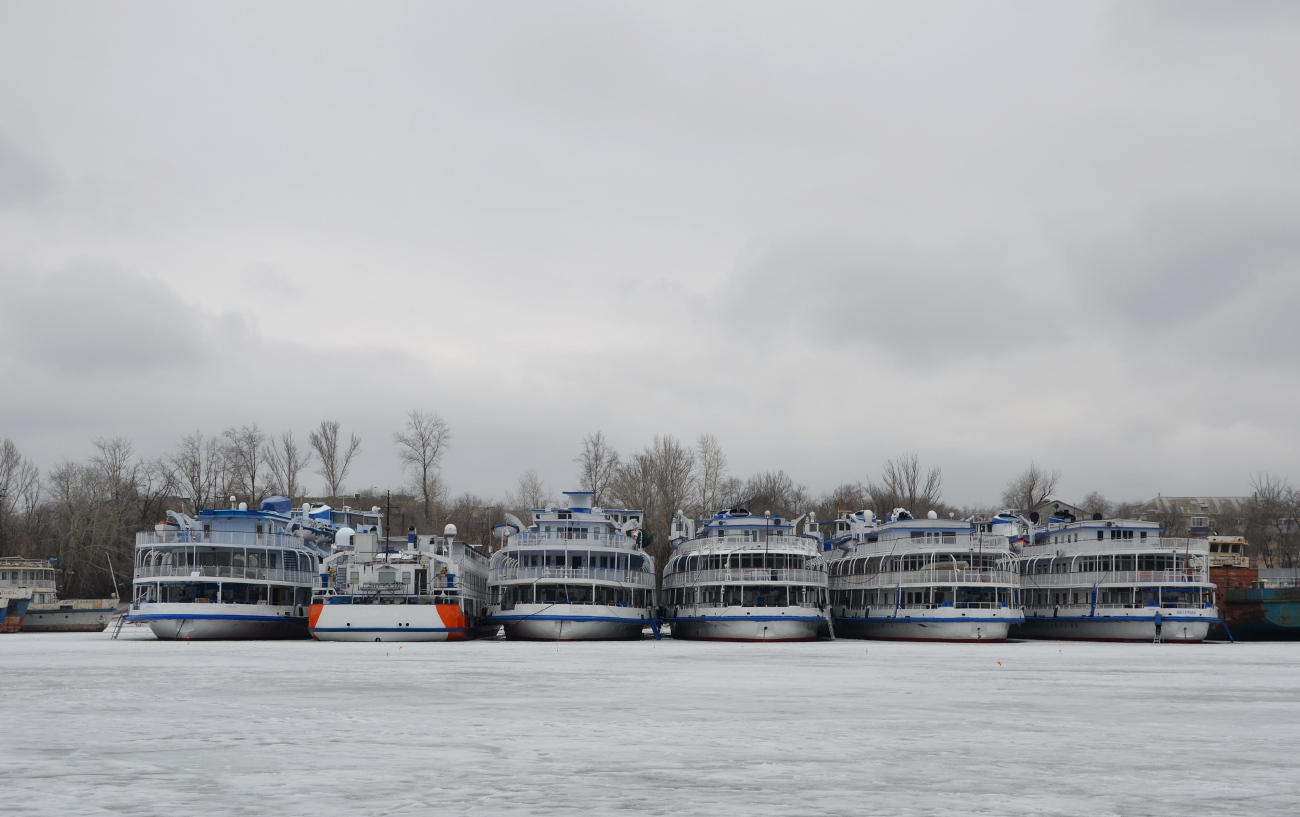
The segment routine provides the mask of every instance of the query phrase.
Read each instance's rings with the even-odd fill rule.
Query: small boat
[[[456,538],[456,526],[448,524],[442,537],[418,534],[412,527],[403,548],[396,550],[373,533],[350,536],[351,549],[342,549],[322,562],[321,587],[315,591],[309,615],[309,631],[319,641],[459,641],[495,636],[500,626],[487,622],[488,557]]]
[[[658,626],[652,615],[656,605],[654,561],[644,550],[642,528],[643,511],[593,508],[593,492],[565,492],[567,508],[534,509],[532,526],[507,513],[507,525],[496,528],[504,546],[492,556],[489,584],[493,622],[502,625],[507,640],[621,640],[642,638],[646,626]]]
[[[1209,577],[1209,542],[1203,538],[1161,538],[1161,524],[1142,520],[1100,519],[1098,515],[1088,521],[1049,520],[1047,526],[1034,530],[1033,541],[1022,549],[1019,566],[1025,621],[1013,631],[1017,637],[1061,640],[1198,642],[1205,639],[1212,625],[1219,622],[1214,586]]]
[[[826,564],[815,518],[810,517],[801,536],[796,532],[800,521],[767,514],[759,517],[740,507],[716,513],[713,518],[698,524],[679,511],[672,527],[674,554],[665,565],[663,585],[665,616],[674,638],[722,641],[810,641],[828,633]]]
[[[869,639],[956,642],[1006,641],[1010,628],[1024,619],[1016,598],[1018,579],[1012,541],[1023,538],[1025,527],[1013,515],[1002,513],[990,520],[939,518],[934,511],[919,519],[900,507],[881,523],[870,510],[843,514],[836,522],[828,543],[833,553],[828,574],[836,636]]]

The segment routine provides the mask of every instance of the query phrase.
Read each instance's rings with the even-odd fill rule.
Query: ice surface
[[[0,735],[0,813],[53,815],[745,814],[1005,814],[1120,815],[1300,814],[1300,644],[1181,645],[1056,643],[920,644],[849,641],[765,645],[674,642],[393,644],[110,641],[107,634],[0,635]]]

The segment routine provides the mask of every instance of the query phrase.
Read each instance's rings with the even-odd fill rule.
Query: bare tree
[[[531,521],[531,515],[533,510],[548,508],[555,504],[555,500],[546,485],[535,470],[529,469],[519,477],[515,491],[507,492],[506,503],[512,512],[524,519]]]
[[[186,495],[191,513],[197,513],[203,509],[212,507],[227,495],[231,480],[224,448],[218,438],[206,437],[201,431],[197,431],[182,438],[175,452],[165,457],[180,491]]]
[[[1102,518],[1112,518],[1114,508],[1115,504],[1108,500],[1098,491],[1093,491],[1085,496],[1079,506],[1082,509],[1089,515],[1100,514]]]
[[[573,460],[580,466],[579,483],[581,490],[593,492],[593,504],[597,507],[603,507],[609,498],[610,489],[620,465],[620,456],[599,430],[584,436],[582,452]]]
[[[250,505],[254,505],[263,497],[258,485],[263,480],[267,466],[264,457],[268,436],[255,424],[226,429],[222,435],[226,440],[225,451],[238,493],[246,495]]]
[[[697,439],[695,454],[697,475],[695,484],[694,515],[701,517],[708,517],[726,506],[731,497],[724,497],[729,488],[734,492],[736,480],[728,474],[728,459],[714,435],[702,432]]]
[[[435,501],[440,499],[443,488],[438,467],[438,463],[448,447],[451,436],[448,425],[438,414],[420,409],[413,409],[408,412],[405,431],[393,433],[393,443],[399,446],[399,455],[404,467],[410,471],[416,491],[423,498],[425,519],[431,519]]]
[[[342,494],[344,483],[353,458],[360,453],[360,439],[353,433],[345,446],[340,443],[340,425],[337,421],[323,420],[317,430],[309,433],[309,443],[319,459],[321,467],[315,471],[325,479],[326,495],[332,499],[336,498]]]
[[[263,455],[269,469],[272,485],[270,490],[278,492],[294,501],[304,495],[305,491],[299,477],[311,460],[311,452],[303,449],[298,444],[292,431],[284,431],[277,440],[273,440],[265,445]]]
[[[6,437],[0,444],[0,553],[11,554],[26,549],[26,531],[19,531],[27,526],[39,502],[40,474],[36,465],[22,455],[14,442]]]
[[[1027,514],[1047,499],[1055,492],[1061,475],[1059,471],[1048,472],[1031,462],[1030,466],[1022,473],[1008,482],[1001,498],[1003,506]]]
[[[871,505],[871,496],[866,486],[859,482],[841,484],[831,491],[823,495],[818,502],[816,510],[818,518],[823,521],[829,521],[837,518],[845,512],[855,512],[866,509]]]
[[[880,483],[868,482],[867,489],[875,505],[876,514],[883,516],[888,514],[896,508],[902,508],[915,515],[924,513],[930,510],[940,511],[942,507],[942,471],[937,465],[923,470],[918,456],[915,452],[885,461]]]
[[[1293,567],[1300,563],[1300,554],[1297,547],[1297,519],[1300,515],[1300,495],[1283,476],[1270,473],[1258,473],[1251,480],[1252,498],[1248,511],[1245,536],[1255,557],[1260,559],[1266,567]]]
[[[753,512],[771,511],[776,515],[798,516],[810,509],[812,504],[810,495],[806,486],[796,484],[791,477],[782,470],[761,472],[751,477],[744,485],[742,502]]]

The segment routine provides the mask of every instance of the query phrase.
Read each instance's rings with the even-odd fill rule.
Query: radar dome
[[[454,538],[457,534],[458,531],[456,526],[453,524],[447,524],[444,529],[444,536],[447,538]]]
[[[927,514],[927,519],[937,519],[938,515],[936,511],[930,510]]]
[[[352,546],[352,538],[355,533],[355,529],[348,527],[341,527],[335,533],[335,543],[339,548]]]

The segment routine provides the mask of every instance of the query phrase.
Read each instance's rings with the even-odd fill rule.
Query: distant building
[[[1031,509],[1031,520],[1033,512],[1038,514],[1037,521],[1042,524],[1046,524],[1050,518],[1054,518],[1066,521],[1081,521],[1089,519],[1093,516],[1081,508],[1059,500],[1048,499]]]
[[[1245,530],[1246,521],[1250,514],[1254,499],[1250,497],[1169,497],[1159,496],[1141,505],[1143,516],[1148,519],[1176,519],[1186,522],[1189,534],[1206,535],[1216,531],[1225,534],[1230,532],[1241,533]]]

